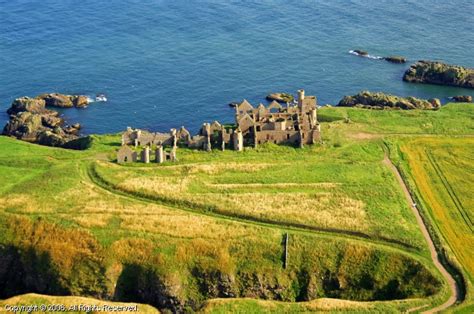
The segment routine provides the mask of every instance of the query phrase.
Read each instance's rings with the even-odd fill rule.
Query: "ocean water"
[[[311,95],[317,95],[320,104],[335,104],[344,96],[364,90],[379,91],[407,96],[437,97],[445,101],[448,96],[463,94],[474,95],[474,91],[456,88],[404,83],[401,78],[408,65],[399,65],[353,56],[347,52],[352,49],[364,49],[377,56],[403,55],[411,61],[427,59],[474,67],[474,0],[439,1],[435,0],[373,1],[369,0],[261,1],[103,0],[0,0],[0,124],[4,124],[8,118],[5,112],[13,99],[24,95],[33,96],[46,92],[94,95],[104,92],[110,100],[105,103],[93,103],[86,109],[68,109],[63,111],[69,121],[83,124],[85,133],[103,133],[118,132],[129,126],[158,130],[184,125],[195,132],[203,121],[233,121],[233,110],[226,104],[246,98],[253,103],[265,102],[264,96],[270,92],[293,91],[303,87]]]

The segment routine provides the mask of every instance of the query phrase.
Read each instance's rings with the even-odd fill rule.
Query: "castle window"
[[[290,139],[290,134],[287,134],[287,139]]]
[[[258,132],[261,131],[261,126],[257,126],[256,128]]]

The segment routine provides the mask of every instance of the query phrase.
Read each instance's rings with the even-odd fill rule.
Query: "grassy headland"
[[[50,294],[83,295],[152,304],[161,309],[224,311],[228,309],[263,311],[338,309],[350,308],[396,311],[442,303],[447,294],[447,289],[431,262],[426,246],[393,175],[383,165],[382,138],[394,141],[424,134],[465,136],[474,134],[472,106],[455,104],[436,111],[372,111],[353,108],[323,108],[318,112],[323,124],[324,144],[301,150],[270,145],[239,153],[231,151],[206,153],[180,149],[177,164],[119,166],[111,162],[119,143],[119,136],[95,136],[93,147],[85,152],[43,147],[1,137],[0,164],[0,249],[5,257],[2,262],[25,276],[8,277],[8,273],[0,272],[0,278],[9,280],[2,297],[34,291]],[[283,236],[290,234],[288,267],[283,267]],[[209,300],[226,297],[308,302],[289,303],[265,302],[245,299]],[[336,300],[310,301],[322,297],[350,299],[355,304]],[[467,155],[457,154],[457,160],[467,159]],[[465,273],[472,271],[465,265]]]

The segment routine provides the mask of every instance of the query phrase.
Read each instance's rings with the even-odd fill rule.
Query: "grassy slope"
[[[137,191],[151,197],[160,196],[167,199],[185,201],[197,207],[212,208],[211,210],[228,216],[242,216],[247,218],[286,224],[296,224],[325,229],[354,231],[369,235],[374,238],[392,239],[422,249],[424,244],[422,237],[395,180],[389,170],[382,164],[383,154],[380,142],[358,143],[358,142],[345,143],[342,147],[324,146],[309,147],[303,150],[272,145],[267,145],[256,150],[248,150],[236,156],[234,151],[208,153],[181,149],[179,156],[181,162],[177,165],[158,167],[151,165],[144,167],[142,163],[124,167],[108,163],[102,163],[95,167],[100,176],[123,190],[132,192]]]
[[[90,254],[114,258],[110,263],[132,263],[153,264],[158,261],[168,272],[184,279],[190,278],[189,269],[193,267],[214,267],[222,271],[230,271],[234,268],[247,273],[275,273],[281,283],[292,280],[302,266],[312,269],[336,269],[337,265],[351,265],[354,259],[360,262],[369,255],[366,265],[358,269],[370,271],[373,264],[370,256],[397,261],[399,252],[386,247],[381,251],[375,247],[363,245],[363,240],[353,244],[327,237],[320,239],[304,233],[292,232],[292,242],[299,245],[289,247],[292,260],[290,271],[286,273],[281,267],[281,241],[283,230],[251,226],[219,220],[121,198],[105,193],[88,182],[84,173],[85,167],[97,154],[102,156],[109,150],[107,141],[117,139],[104,137],[93,152],[74,152],[37,146],[1,137],[2,149],[0,156],[3,172],[2,177],[10,185],[2,191],[0,205],[2,225],[1,242],[28,245],[33,244],[38,249],[49,253],[53,264],[59,266],[64,273],[67,281],[71,279],[67,274],[75,271],[70,268],[74,260],[81,259],[82,249],[74,249],[80,239],[86,242],[80,246],[91,246],[95,248]],[[405,303],[386,303],[387,308],[406,308],[421,301],[416,301]],[[14,183],[14,177],[8,175],[14,172],[20,168],[29,174],[28,179],[19,176]],[[36,226],[15,217],[42,218]],[[304,257],[309,254],[327,257],[320,260],[315,258],[303,265]],[[53,222],[66,229],[62,231],[46,225],[40,221]],[[379,281],[392,274],[381,272]],[[76,285],[73,293],[82,294],[82,290]],[[288,290],[288,298],[295,298],[295,292]],[[420,260],[426,264],[426,258],[408,254]],[[120,274],[111,273],[112,280]],[[73,230],[83,230],[87,233],[78,233]],[[191,287],[187,293],[196,293]],[[329,251],[333,252],[332,256],[326,255]],[[394,270],[401,265],[393,265]]]
[[[149,240],[151,244],[169,266],[173,266],[179,272],[179,267],[172,263],[179,257],[186,263],[196,254],[201,254],[226,266],[226,244],[219,239],[235,239],[233,246],[242,246],[241,234],[246,234],[247,241],[252,238],[253,245],[242,250],[240,254],[233,256],[235,260],[244,259],[250,248],[256,258],[254,264],[249,266],[249,270],[265,265],[276,271],[275,265],[280,264],[279,255],[269,259],[264,256],[278,250],[276,239],[281,238],[281,232],[255,227],[243,227],[239,224],[216,220],[208,217],[168,209],[158,205],[152,206],[129,200],[121,199],[98,190],[87,181],[83,172],[88,159],[105,158],[115,147],[116,137],[101,137],[94,149],[88,152],[75,152],[46,148],[1,138],[0,165],[1,176],[7,184],[2,184],[0,208],[3,218],[20,215],[32,218],[40,216],[64,226],[88,230],[102,245],[123,253],[122,260],[129,258],[125,239],[138,238]],[[441,133],[451,132],[433,114],[437,114],[445,120],[457,121],[453,134],[472,133],[472,123],[468,120],[470,107],[455,105],[437,112],[391,112],[369,111],[346,108],[325,108],[319,112],[325,121],[349,117],[351,123],[336,122],[330,125],[323,125],[325,131],[328,148],[320,148],[318,160],[323,162],[325,157],[326,178],[312,177],[312,173],[306,172],[303,158],[297,180],[316,182],[331,182],[335,178],[328,176],[337,169],[331,168],[330,160],[356,160],[377,170],[374,166],[380,157],[380,151],[372,144],[354,144],[355,140],[346,137],[356,132]],[[232,152],[207,155],[202,153],[185,152],[182,160],[212,162],[217,158],[232,158]],[[252,174],[230,172],[221,182],[216,179],[215,185],[235,180],[240,184],[249,183]],[[269,151],[278,151],[275,157],[295,154],[291,148],[269,148]],[[372,197],[359,194],[363,189],[353,189],[349,195],[367,202]],[[272,183],[272,178],[264,174],[259,174],[260,183]],[[387,309],[399,307],[396,302],[388,302],[383,304]],[[245,156],[250,160],[260,158],[253,151]],[[207,181],[213,177],[205,173],[197,179]],[[285,171],[278,172],[287,181],[291,179]],[[369,226],[376,229],[377,219],[371,219]],[[25,169],[27,176],[18,174],[19,167]],[[431,121],[432,128],[426,128],[427,118]],[[274,186],[262,192],[274,193]],[[194,185],[194,192],[199,192],[201,187]],[[397,232],[386,231],[392,236],[397,237]],[[354,181],[347,173],[343,178]],[[146,214],[147,220],[138,219]],[[393,119],[400,121],[394,126]],[[326,246],[320,245],[323,253]],[[209,238],[213,244],[209,248]],[[242,161],[238,157],[234,162]],[[344,161],[339,165],[344,168]],[[4,233],[3,240],[8,240]],[[22,191],[30,191],[28,195]],[[352,175],[358,175],[356,170]],[[376,210],[371,215],[377,215]],[[383,223],[378,227],[383,229]]]

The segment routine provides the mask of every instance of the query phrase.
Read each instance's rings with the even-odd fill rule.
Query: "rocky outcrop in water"
[[[384,61],[385,60],[389,62],[398,64],[402,64],[407,62],[407,59],[405,57],[397,56],[390,56],[388,57],[384,57]]]
[[[455,96],[450,98],[455,102],[465,103],[469,103],[473,102],[473,97],[469,95],[461,95],[459,96]]]
[[[54,93],[48,94],[42,94],[36,97],[36,99],[43,100],[45,101],[46,106],[64,108],[70,108],[74,107],[81,108],[85,107],[89,104],[88,97],[81,95],[69,95]]]
[[[273,93],[266,96],[267,101],[268,100],[271,101],[275,100],[275,101],[284,103],[291,102],[294,100],[294,96],[288,93]]]
[[[5,126],[1,134],[14,137],[18,139],[43,145],[76,149],[84,149],[90,146],[91,139],[88,137],[81,138],[79,135],[80,124],[67,125],[57,112],[46,108],[46,106],[67,107],[75,101],[78,105],[81,100],[78,96],[59,97],[58,94],[48,94],[48,96],[41,95],[35,98],[23,97],[14,100],[11,106],[6,112],[10,115],[10,119]]]
[[[364,91],[352,96],[346,96],[339,102],[338,106],[351,107],[358,107],[372,109],[402,109],[406,110],[415,109],[439,109],[441,105],[439,99],[434,99],[426,100],[413,97],[402,97],[381,93],[372,93],[368,91]]]
[[[407,62],[407,58],[400,56],[392,56],[384,57],[368,54],[370,53],[364,50],[354,49],[356,50],[351,50],[348,52],[354,55],[371,59],[380,60],[385,60],[389,62],[398,64],[402,64]]]
[[[410,66],[403,76],[403,80],[407,82],[418,83],[422,83],[442,85],[453,86],[468,88],[474,88],[474,69],[454,65],[450,65],[439,62],[425,61],[420,61]]]
[[[360,56],[368,56],[369,54],[368,52],[363,50],[356,49],[352,51],[354,52],[354,53]]]

